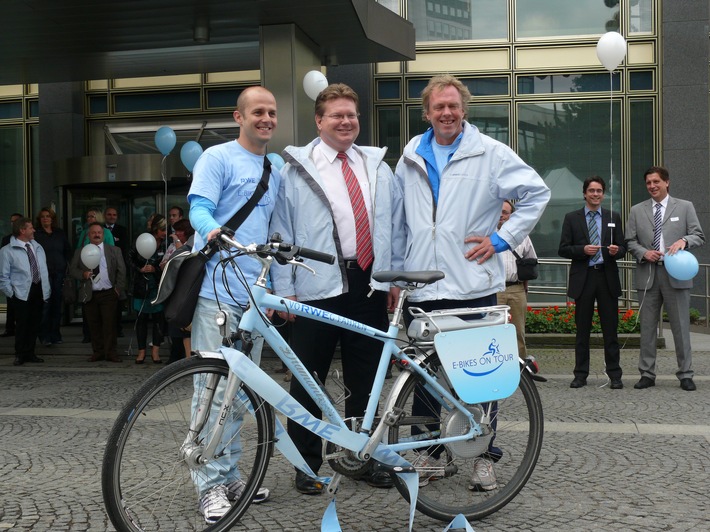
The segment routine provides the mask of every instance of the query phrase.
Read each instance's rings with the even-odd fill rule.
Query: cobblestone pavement
[[[611,390],[604,385],[601,350],[593,350],[593,373],[586,388],[570,390],[573,355],[570,351],[547,349],[535,353],[549,382],[538,385],[544,407],[546,430],[541,457],[532,478],[516,499],[496,514],[472,524],[476,532],[512,530],[610,530],[654,531],[707,529],[708,488],[710,481],[710,351],[707,340],[694,338],[694,362],[698,392],[682,392],[675,377],[675,356],[671,350],[659,351],[659,375],[655,388],[635,391],[637,350],[623,350],[624,390]],[[37,350],[47,362],[13,367],[12,339],[0,340],[0,530],[113,530],[103,508],[100,485],[100,464],[107,435],[120,408],[132,392],[150,375],[162,367],[153,364],[135,365],[127,354],[124,364],[86,362],[88,347],[80,343],[79,331],[66,328],[64,345]],[[251,507],[234,531],[318,530],[328,498],[302,496],[293,489],[293,469],[278,453],[272,460],[264,485],[272,489],[271,501]],[[344,531],[406,531],[408,506],[395,490],[379,490],[344,478],[338,493],[338,514]],[[446,525],[417,512],[415,523],[416,531],[441,531]],[[262,365],[279,380],[278,360],[266,357]],[[131,339],[121,339],[122,350],[126,351]]]

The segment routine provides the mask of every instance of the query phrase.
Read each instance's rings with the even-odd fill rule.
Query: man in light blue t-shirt
[[[200,157],[193,170],[193,181],[188,194],[190,222],[195,229],[195,248],[202,248],[205,242],[217,236],[220,230],[253,194],[262,176],[267,144],[271,139],[277,124],[276,103],[273,93],[261,87],[249,87],[240,94],[233,117],[241,129],[238,140],[208,148]],[[232,268],[215,267],[220,258],[217,253],[208,264],[192,322],[192,346],[194,350],[217,351],[221,346],[221,335],[214,318],[218,310],[226,311],[228,317],[228,330],[235,331],[243,312],[241,306],[247,306],[248,294]],[[192,473],[200,500],[200,510],[209,525],[216,522],[232,507],[228,499],[238,497],[244,485],[237,468],[241,448],[240,439],[236,437],[223,456]],[[272,168],[268,190],[236,232],[235,239],[243,244],[267,242],[269,224],[281,178],[278,172]],[[253,284],[259,271],[259,264],[251,258],[241,257],[236,260],[248,284]],[[263,339],[255,338],[251,354],[254,362],[259,363]],[[260,488],[253,502],[262,502],[269,497],[268,489]],[[222,275],[226,274],[228,293]],[[219,277],[213,283],[213,275]]]

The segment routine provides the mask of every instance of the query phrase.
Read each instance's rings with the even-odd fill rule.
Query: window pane
[[[24,195],[23,142],[22,126],[12,126],[8,127],[0,127],[0,176],[3,176],[0,180],[0,237],[11,233],[10,214],[17,212],[25,214]],[[4,303],[6,299],[4,294],[0,293],[0,303]]]
[[[519,104],[518,109],[518,154],[542,176],[552,193],[551,199],[541,220],[533,231],[532,236],[538,255],[549,257],[557,257],[560,223],[566,213],[582,206],[582,183],[588,176],[601,175],[608,185],[604,203],[607,207],[613,196],[614,209],[618,210],[621,206],[620,183],[620,105],[618,101],[613,101],[613,130],[610,135],[609,102],[554,102],[535,104]],[[610,158],[613,158],[614,179],[610,180]]]
[[[641,90],[653,90],[653,72],[649,71],[641,71],[637,72],[630,72],[630,90],[634,91]]]
[[[377,82],[377,99],[399,99],[401,96],[401,84],[399,79],[394,80],[381,80]]]
[[[238,96],[242,91],[239,89],[233,89],[209,89],[207,92],[207,108],[222,108],[235,109]]]
[[[610,76],[607,74],[585,74],[581,75],[554,75],[532,76],[518,76],[517,80],[518,92],[520,94],[570,93],[581,92],[591,92],[608,91],[610,87]],[[613,90],[617,91],[620,90],[620,73],[613,73],[611,82]]]
[[[630,33],[651,33],[653,29],[653,0],[631,0],[630,5]]]
[[[89,96],[89,110],[90,114],[104,114],[108,112],[107,95],[100,95],[98,96]]]
[[[648,198],[648,194],[643,177],[644,172],[651,166],[657,163],[654,154],[655,141],[654,136],[655,130],[652,99],[639,101],[635,100],[630,102],[630,127],[631,145],[630,149],[631,175],[626,179],[630,183],[631,199],[631,205],[635,204]]]
[[[494,104],[489,105],[477,105],[469,107],[469,122],[476,126],[481,132],[499,141],[508,145],[510,144],[509,117],[509,109],[508,105]]]
[[[0,103],[0,119],[21,119],[23,115],[22,114],[22,101],[14,101],[10,102]]]
[[[422,109],[421,105],[408,107],[407,113],[408,117],[407,132],[407,141],[414,136],[425,132],[429,128],[430,124],[422,118]]]
[[[448,40],[480,40],[507,39],[507,0],[408,0],[408,19],[414,24],[417,42]]]
[[[397,162],[402,151],[401,138],[401,109],[398,107],[394,108],[378,108],[378,146],[388,148],[386,155],[385,161],[393,167]]]
[[[467,87],[473,96],[509,95],[508,77],[499,77],[489,78],[459,78]]]
[[[114,96],[115,100],[115,108],[117,113],[162,110],[195,109],[200,109],[200,90],[193,91],[183,91],[175,92],[135,94],[118,94]]]
[[[516,11],[517,38],[524,39],[531,38],[603,34],[608,31],[618,30],[619,4],[618,0],[575,0],[571,1],[561,0],[516,0]]]

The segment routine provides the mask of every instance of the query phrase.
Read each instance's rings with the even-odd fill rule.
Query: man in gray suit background
[[[119,363],[123,360],[117,355],[117,323],[116,316],[119,300],[125,299],[126,269],[121,251],[117,246],[104,245],[104,226],[97,222],[92,222],[87,229],[90,243],[99,247],[101,254],[100,264],[93,271],[85,266],[81,259],[81,248],[76,251],[69,267],[70,275],[80,281],[79,302],[86,303],[84,307],[86,312],[84,319],[88,321],[93,353],[89,360],[91,362],[106,360]]]
[[[634,386],[637,390],[655,386],[656,352],[656,332],[662,304],[668,315],[674,340],[678,366],[677,376],[682,390],[691,391],[696,390],[693,378],[689,325],[690,291],[692,280],[680,281],[669,275],[664,267],[664,257],[680,250],[696,248],[704,244],[705,238],[692,202],[674,198],[669,195],[670,180],[668,171],[664,167],[653,166],[644,173],[646,186],[651,198],[632,207],[626,227],[626,238],[627,248],[637,261],[636,284],[640,306],[641,342],[639,362],[640,380]]]

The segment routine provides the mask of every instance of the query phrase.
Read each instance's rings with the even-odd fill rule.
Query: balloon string
[[[609,105],[609,119],[610,141],[610,217],[613,222],[613,184],[614,180],[613,175],[613,71],[610,71],[610,85],[609,94],[610,98]],[[610,243],[613,244],[613,231],[610,227]]]
[[[166,163],[167,155],[165,155],[161,162],[161,176],[164,183],[164,198],[163,202],[164,204],[163,215],[167,224],[169,220],[169,214],[167,210],[168,200],[168,185],[166,175]],[[165,253],[167,253],[168,243],[168,238],[165,238],[163,243],[165,248]]]

